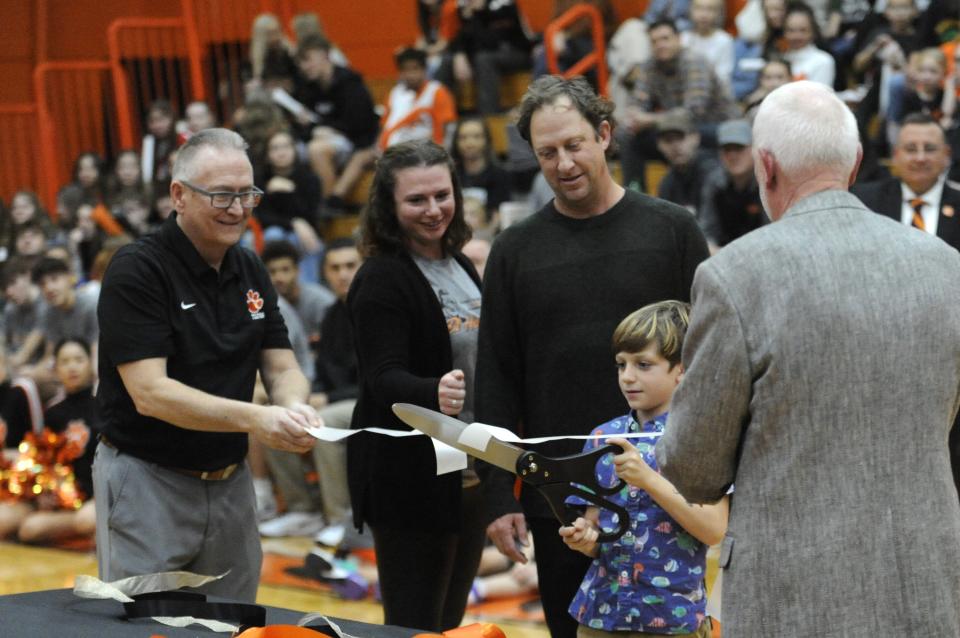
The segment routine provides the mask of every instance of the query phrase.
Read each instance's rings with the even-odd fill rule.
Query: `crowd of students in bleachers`
[[[645,14],[617,21],[609,0],[593,0],[604,18],[611,95],[617,105],[620,174],[625,185],[653,192],[657,161],[668,165],[656,190],[663,197],[684,205],[696,216],[714,248],[764,223],[750,156],[750,119],[766,93],[793,79],[806,78],[836,87],[858,116],[865,150],[864,179],[881,176],[905,116],[920,111],[937,121],[955,149],[958,143],[958,10],[956,0],[820,0],[806,4],[772,0],[750,0],[736,18],[737,34],[726,32],[723,0],[651,1]],[[298,279],[328,298],[324,310],[342,296],[323,288],[325,228],[331,219],[355,212],[363,197],[363,177],[387,145],[422,136],[447,145],[456,163],[474,239],[464,249],[481,272],[496,231],[542,205],[551,196],[530,149],[508,125],[506,152],[497,156],[491,128],[504,122],[499,86],[506,74],[547,72],[545,44],[557,49],[561,67],[568,67],[593,46],[587,32],[577,24],[548,43],[537,41],[513,0],[417,0],[420,36],[415,43],[397,43],[398,82],[379,105],[345,53],[327,38],[316,14],[296,15],[291,26],[296,40],[288,40],[276,16],[260,15],[252,26],[244,104],[224,122],[247,139],[256,182],[266,194],[253,214],[264,240],[288,242],[298,257]],[[24,189],[0,208],[0,256],[4,294],[0,410],[5,423],[5,448],[16,448],[26,431],[38,431],[44,421],[38,406],[67,394],[88,393],[95,377],[97,283],[115,250],[154,229],[174,211],[168,188],[176,148],[197,131],[216,125],[213,106],[197,101],[184,107],[182,118],[162,95],[148,107],[144,117],[145,135],[140,149],[125,149],[108,159],[89,151],[76,158],[72,181],[58,192],[55,215],[50,215],[34,192]],[[86,353],[90,370],[78,384],[58,363],[65,343],[72,342]],[[26,512],[21,506],[0,534],[40,539],[21,529]],[[315,347],[323,312],[301,326]],[[93,412],[81,414],[93,446],[97,420]],[[86,517],[68,530],[91,533]],[[557,0],[556,16],[574,3]],[[950,176],[959,174],[955,158]]]

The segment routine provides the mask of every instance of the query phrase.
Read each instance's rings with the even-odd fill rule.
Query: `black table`
[[[125,620],[122,603],[112,600],[99,600],[78,598],[67,588],[4,596],[0,596],[0,638],[148,638],[153,635],[161,635],[167,638],[202,638],[225,637],[230,634],[213,632],[199,625],[183,628],[170,627],[147,619]],[[410,638],[424,632],[393,626],[375,625],[330,617],[346,633],[363,638]],[[304,612],[268,606],[264,606],[267,612],[267,623],[296,625]],[[226,599],[209,597],[211,602],[233,602]]]

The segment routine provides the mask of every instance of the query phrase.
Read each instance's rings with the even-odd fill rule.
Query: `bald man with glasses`
[[[105,422],[94,465],[94,487],[97,504],[97,546],[100,577],[109,580],[156,572],[181,570],[210,575],[229,574],[201,589],[208,593],[251,602],[255,599],[262,559],[250,473],[244,461],[250,435],[272,448],[301,453],[310,449],[314,441],[305,428],[322,424],[307,402],[309,385],[296,362],[268,273],[256,255],[237,245],[263,192],[255,186],[244,140],[231,130],[209,128],[194,135],[178,152],[170,190],[175,210],[159,231],[119,250],[104,276],[98,309],[101,330],[99,355],[100,385],[98,396]],[[251,402],[258,371],[271,398],[271,405],[256,405]]]

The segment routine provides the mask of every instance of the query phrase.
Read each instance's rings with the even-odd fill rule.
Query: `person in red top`
[[[380,125],[381,131],[378,142],[379,151],[401,142],[417,139],[431,139],[438,144],[443,145],[449,131],[457,119],[455,98],[441,82],[427,79],[427,55],[425,51],[413,48],[403,48],[396,54],[395,59],[399,77],[398,83],[389,93]]]

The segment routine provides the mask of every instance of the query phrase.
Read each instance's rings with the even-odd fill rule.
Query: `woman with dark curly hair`
[[[470,261],[459,251],[471,234],[464,217],[460,184],[448,152],[431,141],[414,141],[391,146],[379,160],[367,208],[363,215],[361,245],[366,261],[354,279],[347,300],[354,328],[358,355],[360,387],[352,428],[375,427],[409,430],[390,410],[395,402],[412,403],[473,421],[473,381],[480,314],[480,280]],[[348,472],[355,525],[369,524],[374,538],[386,624],[438,631],[458,627],[462,619],[471,584],[477,570],[484,538],[478,480],[472,469],[437,476],[433,446],[427,437],[398,438],[366,435],[351,437],[348,446]]]

